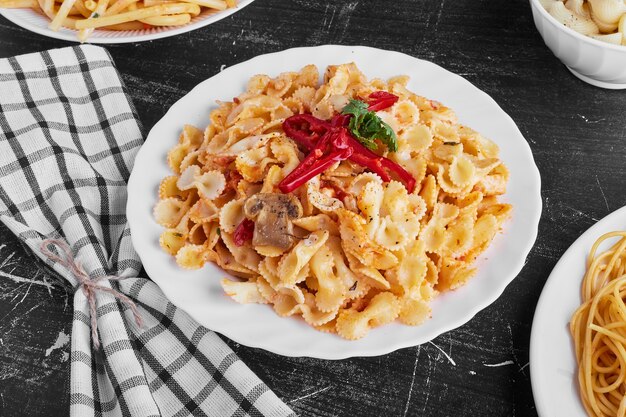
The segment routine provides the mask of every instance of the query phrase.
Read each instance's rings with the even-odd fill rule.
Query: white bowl
[[[548,13],[538,0],[530,0],[531,7],[535,24],[545,43],[548,47],[566,66],[576,77],[588,83],[598,87],[612,89],[626,89],[626,46],[615,45],[600,41],[581,34],[561,24]]]

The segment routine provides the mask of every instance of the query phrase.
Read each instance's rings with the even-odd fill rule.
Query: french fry
[[[90,27],[82,28],[78,26],[78,22],[87,22],[95,20],[103,16],[109,4],[109,0],[98,0],[97,6],[93,13],[89,18],[76,22],[76,27],[79,31],[78,38],[81,43],[86,41],[89,36],[93,33],[94,29]]]
[[[86,8],[84,4],[83,0],[76,0],[75,4],[74,5],[83,17],[89,17],[91,13],[91,11]]]
[[[151,17],[172,14],[183,14],[188,13],[197,16],[200,12],[200,8],[197,4],[181,3],[174,3],[144,8],[134,11],[126,12],[115,15],[83,20],[76,22],[76,28],[81,30],[97,28],[143,19]]]
[[[197,4],[201,6],[213,9],[220,10],[224,10],[228,7],[227,6],[226,2],[221,0],[182,0],[189,3]]]
[[[147,7],[164,4],[169,4],[182,1],[188,3],[198,4],[200,6],[218,10],[226,10],[227,6],[226,2],[222,0],[144,0],[144,5]]]
[[[141,30],[145,28],[144,24],[138,21],[134,21],[132,22],[128,22],[115,25],[111,25],[103,28],[107,30],[122,31]]]
[[[178,14],[176,15],[172,15],[158,16],[142,19],[139,21],[154,26],[178,26],[186,24],[191,21],[191,16],[188,14]]]
[[[37,7],[37,3],[36,0],[0,0],[0,8],[32,8]]]
[[[64,0],[57,12],[53,20],[49,23],[49,28],[54,31],[58,31],[62,24],[64,20],[68,17],[70,11],[74,5],[76,0]]]
[[[38,6],[49,19],[52,20],[56,17],[53,11],[46,11],[45,8],[44,0],[37,0],[38,2]],[[76,20],[68,17],[63,20],[62,25],[63,26],[71,29],[75,29],[76,27],[75,26]]]
[[[132,4],[137,2],[139,0],[118,0],[111,6],[105,11],[104,15],[107,16],[113,15],[117,14],[121,12],[125,9]]]

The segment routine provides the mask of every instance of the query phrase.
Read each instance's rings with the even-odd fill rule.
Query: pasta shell
[[[626,6],[622,0],[587,0],[590,6],[592,19],[603,33],[609,33],[617,29],[619,20],[626,12]]]
[[[600,29],[598,24],[598,20],[593,20],[577,15],[567,8],[565,6],[562,2],[557,2],[551,6],[549,13],[560,23],[584,35],[597,34]]]

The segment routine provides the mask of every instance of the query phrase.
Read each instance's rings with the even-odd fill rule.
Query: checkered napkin
[[[107,292],[96,291],[97,327],[101,348],[95,351],[92,346],[88,300],[83,291],[75,291],[71,352],[70,415],[75,416],[261,416],[291,416],[295,415],[236,355],[216,334],[201,326],[168,301],[156,284],[147,279],[136,277],[142,266],[132,246],[125,215],[126,185],[136,153],[143,142],[137,115],[107,51],[93,46],[78,46],[0,60],[0,220],[55,271],[77,287],[77,280],[70,270],[42,255],[40,245],[45,238],[63,239],[71,246],[74,257],[92,279],[101,276],[127,277],[120,281],[99,281],[105,286],[125,294],[137,304],[144,324],[138,327],[129,307]]]

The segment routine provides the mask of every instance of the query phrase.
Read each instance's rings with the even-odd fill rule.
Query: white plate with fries
[[[359,46],[326,46],[298,48],[261,56],[228,68],[200,84],[173,105],[162,119],[153,127],[136,159],[129,183],[127,213],[134,245],[149,276],[157,283],[172,302],[186,311],[201,324],[239,343],[287,356],[303,356],[335,360],[349,357],[382,355],[398,349],[428,342],[443,333],[460,326],[497,299],[520,271],[535,240],[541,211],[540,177],[529,146],[513,121],[489,96],[464,79],[432,63],[400,53]],[[476,264],[478,272],[465,286],[440,294],[431,304],[433,316],[417,327],[394,322],[372,329],[366,337],[351,342],[334,334],[317,331],[297,317],[280,318],[268,304],[237,304],[223,292],[220,280],[228,275],[209,261],[201,269],[185,270],[178,266],[173,257],[162,250],[158,241],[164,229],[154,220],[153,210],[159,198],[160,181],[171,173],[167,160],[168,152],[178,141],[183,125],[188,124],[203,128],[209,124],[209,113],[217,107],[214,101],[228,101],[245,91],[249,78],[256,74],[267,74],[272,78],[285,71],[297,71],[309,64],[315,64],[322,74],[329,65],[354,62],[369,80],[376,77],[386,79],[404,74],[411,76],[406,88],[422,96],[441,102],[455,111],[461,123],[472,127],[499,145],[501,159],[509,169],[510,176],[506,194],[500,200],[513,206],[513,214],[493,240],[488,250],[478,257]]]
[[[101,44],[129,43],[153,40],[188,32],[214,23],[240,10],[254,0],[154,0],[4,0],[0,0],[0,14],[18,26],[41,35],[63,40]]]

